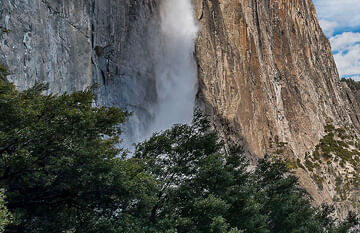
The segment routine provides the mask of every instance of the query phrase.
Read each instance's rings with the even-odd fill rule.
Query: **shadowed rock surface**
[[[21,89],[25,89],[37,82],[48,82],[50,86],[50,91],[54,93],[70,92],[84,89],[96,83],[100,85],[98,104],[105,104],[118,105],[124,103],[129,106],[137,104],[145,99],[151,100],[152,94],[145,91],[136,91],[143,96],[131,97],[133,90],[119,87],[128,86],[135,87],[137,82],[153,84],[151,80],[153,66],[148,55],[146,40],[149,35],[148,28],[154,13],[154,0],[120,0],[81,0],[77,1],[69,0],[62,1],[48,0],[0,0],[0,26],[10,31],[6,33],[0,33],[0,59],[8,65],[11,74],[9,78]]]

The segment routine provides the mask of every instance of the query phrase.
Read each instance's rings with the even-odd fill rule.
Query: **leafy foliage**
[[[118,147],[121,133],[119,124],[125,121],[128,114],[118,109],[92,106],[93,95],[91,90],[69,94],[45,96],[41,94],[48,86],[40,84],[24,92],[17,91],[13,85],[2,79],[0,85],[0,186],[6,189],[6,206],[0,194],[0,227],[6,227],[6,232],[94,232],[114,233],[118,232],[135,233],[145,232],[234,233],[248,232],[258,233],[277,232],[281,233],[320,232],[346,232],[358,222],[353,214],[344,223],[338,224],[330,216],[333,210],[328,207],[317,209],[311,206],[307,194],[298,187],[296,178],[290,174],[285,165],[279,162],[273,163],[261,160],[254,171],[250,171],[241,147],[236,146],[228,148],[222,144],[216,132],[212,130],[208,121],[197,112],[191,125],[176,125],[172,128],[163,132],[154,134],[149,140],[137,145],[135,155],[130,158]],[[7,209],[13,214],[12,220]]]
[[[160,134],[156,134],[149,140],[137,146],[136,157],[145,162],[147,171],[154,176],[158,182],[157,200],[148,215],[150,221],[155,227],[155,232],[178,232],[274,232],[285,233],[294,232],[337,232],[341,228],[348,230],[356,223],[355,218],[336,227],[335,220],[330,217],[333,209],[329,208],[317,209],[310,205],[310,197],[297,185],[297,178],[289,174],[287,167],[281,162],[270,163],[265,160],[260,161],[254,172],[247,171],[248,165],[245,160],[241,148],[237,147],[226,150],[215,132],[210,129],[208,122],[201,117],[195,116],[192,126],[178,125]]]
[[[0,190],[0,232],[4,232],[6,226],[10,223],[11,223],[12,217],[11,212],[10,214],[5,204],[5,198],[6,198],[4,194],[4,190]]]
[[[341,81],[346,83],[351,90],[356,91],[360,90],[360,82],[354,80],[350,78],[342,78]]]
[[[7,206],[14,216],[14,223],[8,227],[8,232],[56,232],[58,228],[67,230],[69,226],[73,227],[88,226],[90,221],[94,218],[99,220],[118,207],[112,204],[114,200],[114,192],[120,194],[121,185],[117,183],[119,161],[116,157],[121,151],[115,147],[119,141],[120,130],[118,124],[125,120],[126,114],[116,108],[92,107],[93,93],[89,90],[69,95],[65,94],[60,96],[45,96],[41,94],[48,86],[40,84],[24,92],[18,92],[13,85],[1,80],[0,89],[0,183],[7,191]]]
[[[242,152],[239,148],[232,148],[230,153],[225,156],[223,145],[219,141],[217,134],[209,128],[209,123],[203,118],[196,116],[192,125],[178,125],[160,134],[156,134],[147,141],[137,146],[135,157],[145,162],[147,171],[155,177],[158,182],[157,200],[148,217],[157,230],[153,232],[167,232],[170,228],[172,232],[226,232],[230,231],[237,232],[246,225],[255,232],[263,232],[266,217],[259,214],[259,209],[255,204],[254,198],[251,194],[252,189],[246,185],[249,174],[245,172],[246,163],[243,161]]]

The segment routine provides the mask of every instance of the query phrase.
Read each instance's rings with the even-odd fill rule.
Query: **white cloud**
[[[339,53],[335,54],[334,57],[341,77],[360,74],[360,44],[354,44],[349,46],[346,50],[340,50]]]
[[[354,28],[360,29],[360,0],[313,0],[317,8],[317,12],[319,17],[320,23],[326,33],[327,36],[332,36],[334,32],[339,31],[345,28],[349,29]]]
[[[343,33],[330,38],[330,40],[332,47],[333,51],[343,51],[351,49],[356,43],[360,43],[360,33],[346,32]]]
[[[340,77],[351,77],[355,79],[360,79],[360,5],[360,0],[314,0],[315,6],[317,7],[317,11],[320,24],[325,34],[330,38],[330,42],[334,53],[334,57],[339,71]]]
[[[337,26],[337,23],[335,22],[322,19],[323,20],[319,20],[319,22],[325,34],[325,35],[330,36],[334,34],[336,26]]]

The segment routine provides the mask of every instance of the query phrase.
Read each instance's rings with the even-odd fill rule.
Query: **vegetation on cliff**
[[[342,78],[341,81],[346,83],[351,90],[354,91],[359,91],[360,89],[360,82],[354,80],[350,78]]]
[[[6,199],[0,196],[0,225],[6,227],[5,232],[167,232],[212,232],[216,233],[237,232],[284,232],[347,232],[358,221],[351,213],[346,221],[336,224],[336,220],[330,216],[333,210],[329,207],[315,208],[310,205],[309,196],[298,186],[296,178],[289,173],[285,165],[279,162],[260,161],[255,170],[250,172],[240,147],[226,148],[221,142],[216,132],[211,130],[209,122],[197,112],[191,125],[176,125],[171,129],[156,134],[148,140],[136,146],[134,156],[130,158],[118,147],[121,133],[119,125],[125,121],[128,114],[118,109],[103,107],[93,107],[93,95],[91,90],[69,94],[43,96],[42,92],[46,89],[46,85],[40,84],[24,92],[17,91],[13,85],[1,77],[0,84],[0,186],[5,189]]]

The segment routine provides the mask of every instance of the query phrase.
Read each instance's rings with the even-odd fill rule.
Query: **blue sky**
[[[339,71],[340,77],[350,77],[356,80],[360,81],[360,0],[313,0],[317,9],[318,17],[322,28],[326,35],[330,40],[335,60]]]

